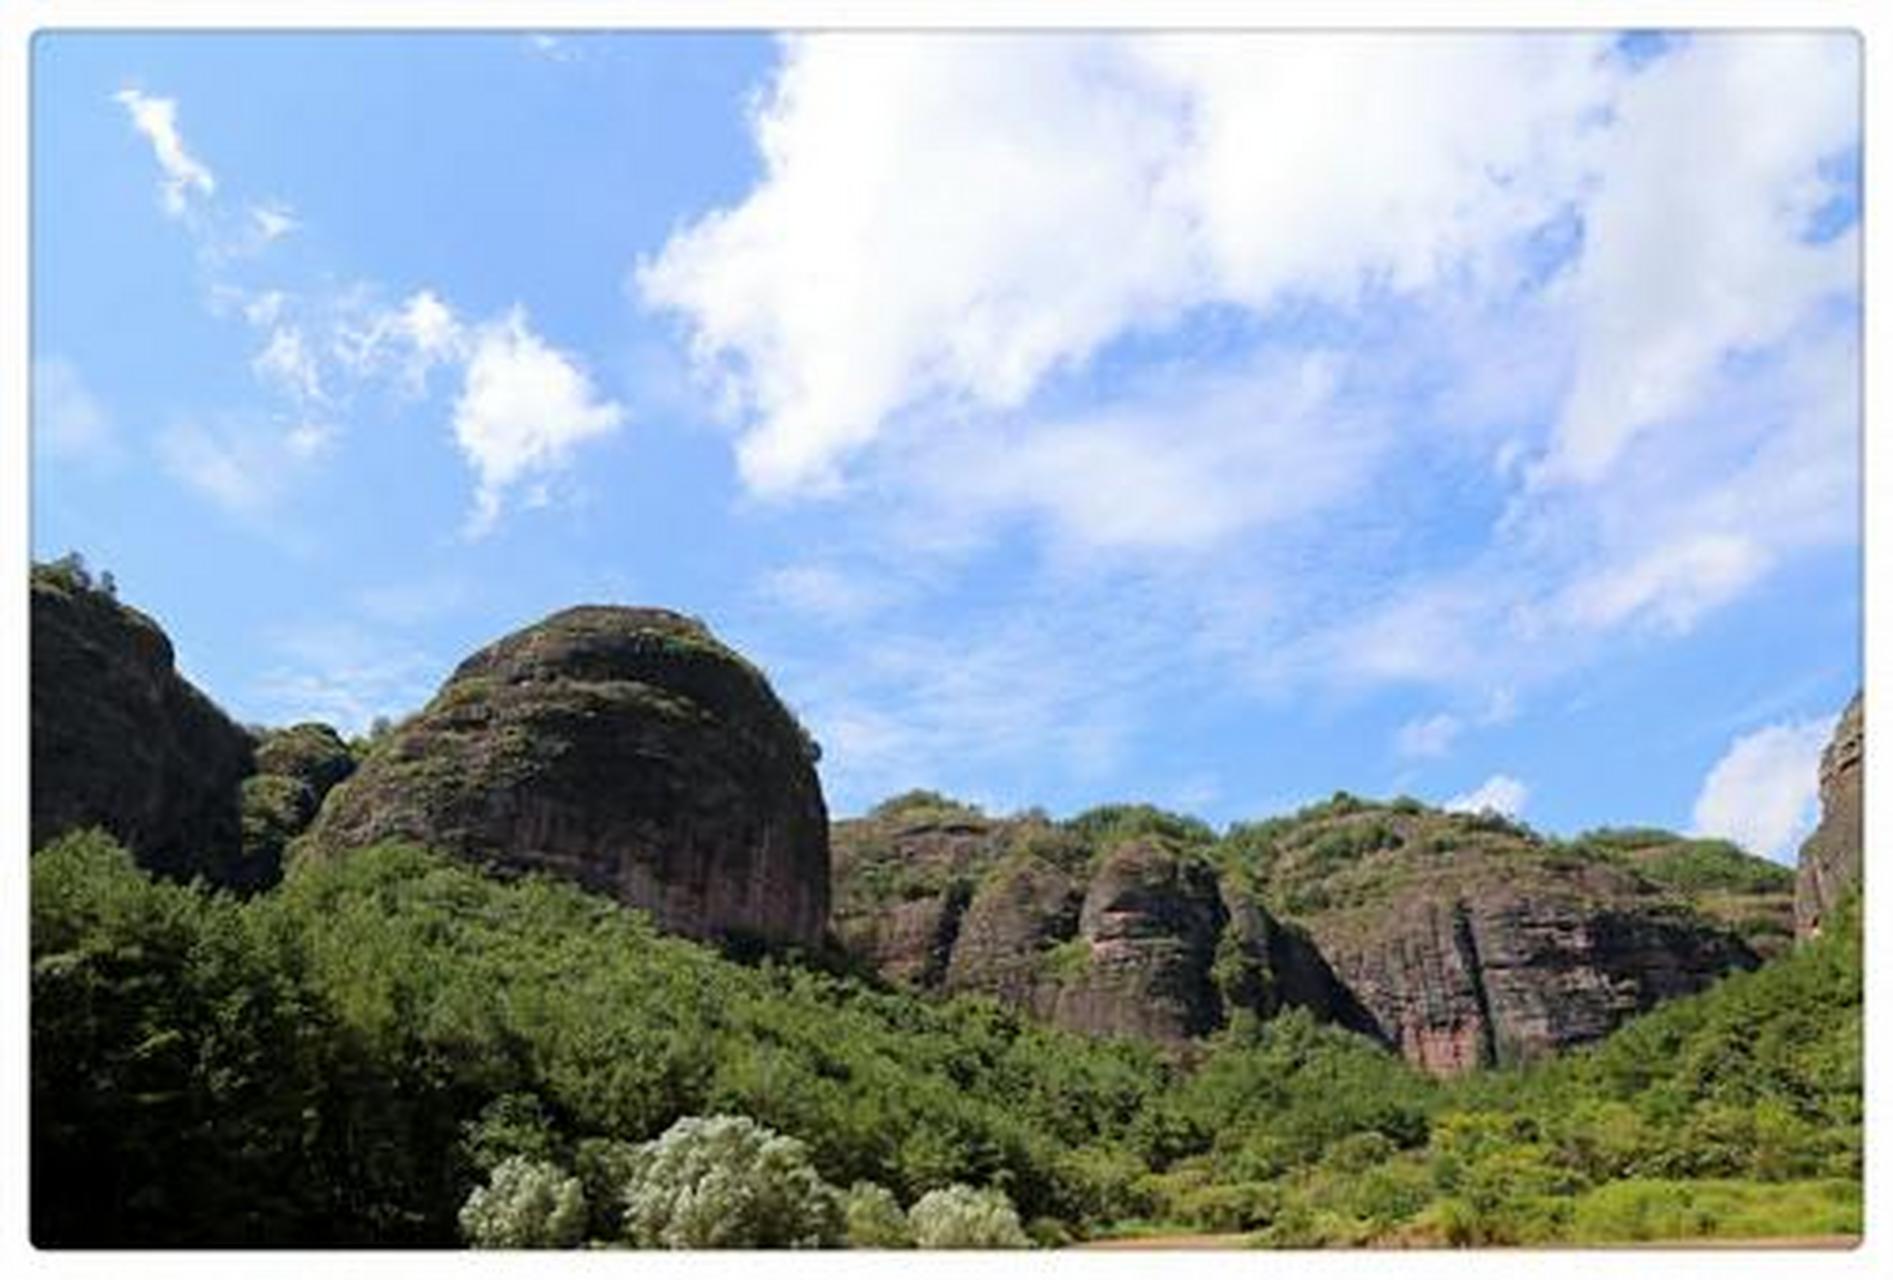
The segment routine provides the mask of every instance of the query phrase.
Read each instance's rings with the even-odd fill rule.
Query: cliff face
[[[1160,834],[1126,832],[1098,836],[1035,817],[993,819],[936,797],[896,800],[868,817],[836,824],[836,932],[843,945],[891,980],[916,989],[989,994],[1072,1030],[1173,1042],[1209,1033],[1242,1008],[1265,1016],[1290,1003],[1368,1029],[1313,948],[1248,897],[1232,891],[1204,853]]]
[[[1599,1038],[1636,1013],[1759,961],[1733,923],[1772,939],[1786,901],[1781,870],[1716,842],[1686,841],[1667,832],[1599,833],[1594,842],[1552,843],[1501,819],[1439,813],[1414,804],[1374,805],[1346,798],[1218,837],[1179,821],[1103,826],[1087,817],[1060,824],[1037,817],[994,819],[934,796],[898,799],[865,818],[837,823],[837,930],[842,942],[892,980],[918,989],[991,994],[1074,1030],[1178,1042],[1212,1032],[1241,1010],[1265,1017],[1296,1006],[1397,1048],[1418,1066],[1442,1074],[1535,1057]]]
[[[34,848],[72,829],[97,825],[113,833],[149,870],[183,879],[200,873],[215,884],[252,889],[274,881],[277,866],[243,858],[239,788],[252,766],[251,738],[176,671],[171,643],[152,619],[92,587],[82,573],[56,566],[38,566],[31,572],[31,841]]]
[[[690,618],[657,609],[582,607],[565,611],[492,644],[464,661],[423,711],[397,728],[328,799],[296,856],[332,856],[382,839],[408,839],[501,872],[550,872],[648,910],[663,929],[699,938],[752,937],[775,943],[818,944],[827,921],[829,877],[826,813],[814,767],[815,747],[756,670]]]
[[[1462,893],[1415,892],[1378,906],[1371,926],[1362,931],[1359,920],[1325,920],[1312,926],[1317,943],[1390,1041],[1413,1063],[1438,1075],[1526,1060],[1596,1039],[1663,999],[1699,990],[1732,969],[1754,967],[1756,959],[1739,940],[1688,917],[1637,905],[1635,888],[1615,885],[1603,898],[1546,887],[1524,891],[1496,883],[1466,887]]]
[[[1819,934],[1826,914],[1862,880],[1864,737],[1864,708],[1862,695],[1857,693],[1843,712],[1831,741],[1823,752],[1820,768],[1821,820],[1800,850],[1795,891],[1795,936],[1805,939]]]
[[[1754,967],[1760,960],[1742,938],[1695,907],[1687,897],[1637,869],[1635,857],[1604,844],[1554,844],[1504,820],[1353,802],[1318,807],[1288,822],[1267,825],[1244,849],[1268,895],[1308,929],[1322,955],[1371,1017],[1380,1034],[1418,1066],[1438,1074],[1526,1060],[1596,1039],[1661,1000],[1700,990],[1727,972]]]

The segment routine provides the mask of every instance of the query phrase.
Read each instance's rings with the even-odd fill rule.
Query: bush
[[[574,1247],[582,1239],[587,1219],[585,1200],[579,1181],[550,1163],[511,1155],[494,1168],[488,1185],[474,1189],[458,1215],[462,1233],[472,1247],[507,1249]]]
[[[1031,1244],[1008,1197],[999,1188],[976,1189],[960,1183],[927,1193],[910,1209],[909,1220],[917,1245],[927,1249],[980,1249],[1029,1248]]]
[[[893,1194],[879,1184],[862,1181],[854,1184],[846,1194],[844,1214],[848,1247],[860,1249],[913,1248],[914,1240],[910,1226]]]
[[[721,1116],[681,1118],[658,1138],[642,1146],[633,1176],[623,1193],[627,1234],[640,1246],[669,1248],[742,1248],[831,1247],[843,1243],[844,1223],[840,1195],[817,1175],[801,1142],[772,1132],[744,1116]]]

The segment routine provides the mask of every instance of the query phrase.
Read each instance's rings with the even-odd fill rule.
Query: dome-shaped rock
[[[649,911],[663,929],[701,938],[748,937],[778,943],[818,944],[826,923],[830,882],[826,813],[814,766],[815,746],[758,672],[693,619],[663,610],[589,606],[567,610],[491,644],[462,663],[423,711],[395,729],[329,797],[297,856],[325,856],[387,839],[407,839],[497,871],[555,873]]]

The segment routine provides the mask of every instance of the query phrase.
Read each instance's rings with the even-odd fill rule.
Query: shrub
[[[741,1115],[681,1118],[658,1138],[642,1146],[634,1172],[624,1192],[626,1231],[639,1246],[671,1248],[763,1248],[836,1246],[843,1242],[844,1222],[839,1194],[816,1174],[802,1142],[778,1134]]]
[[[927,1249],[990,1249],[1030,1247],[1031,1241],[1024,1231],[1009,1198],[998,1188],[975,1189],[960,1183],[927,1193],[910,1209],[909,1220],[917,1245]]]
[[[848,1247],[860,1249],[913,1248],[914,1238],[906,1217],[892,1193],[875,1182],[859,1181],[847,1191],[844,1211]]]
[[[585,1200],[579,1181],[551,1163],[511,1155],[494,1168],[488,1184],[471,1192],[458,1217],[463,1235],[473,1247],[503,1249],[568,1248],[580,1243],[587,1221]]]

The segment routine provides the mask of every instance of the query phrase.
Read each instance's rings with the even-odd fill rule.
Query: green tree
[[[582,1239],[587,1219],[585,1200],[580,1181],[552,1164],[516,1155],[502,1160],[493,1170],[487,1185],[475,1188],[458,1215],[463,1236],[473,1247],[491,1249],[573,1248]]]
[[[1008,1196],[997,1188],[976,1189],[961,1183],[926,1193],[909,1211],[910,1224],[918,1247],[930,1249],[994,1249],[1029,1248],[1031,1243]]]
[[[843,1243],[844,1227],[840,1195],[816,1173],[801,1142],[776,1133],[741,1115],[681,1118],[656,1140],[644,1145],[624,1194],[627,1231],[640,1246],[668,1248],[747,1248],[830,1247]]]

